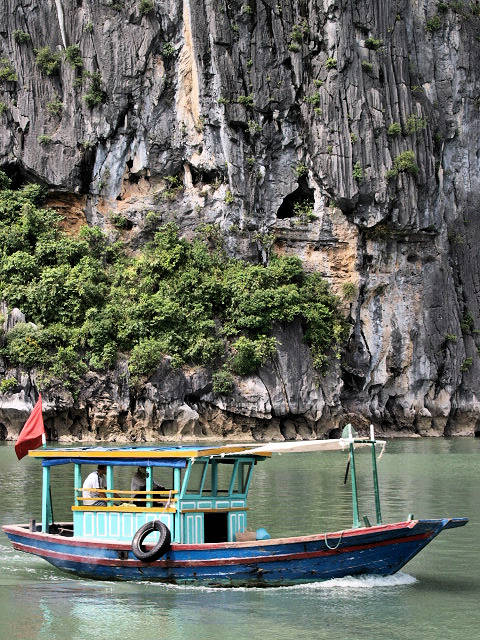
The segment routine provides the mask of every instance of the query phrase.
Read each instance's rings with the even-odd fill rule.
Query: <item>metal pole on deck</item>
[[[376,516],[377,524],[382,524],[382,520],[380,500],[378,478],[377,468],[376,453],[374,431],[373,425],[370,425],[370,436],[372,452],[372,468],[375,500]]]
[[[50,467],[45,466],[43,467],[42,502],[42,532],[47,533],[49,532],[49,527],[52,521],[52,510],[50,488]]]
[[[351,466],[352,490],[352,498],[353,528],[359,528],[360,526],[359,514],[358,499],[357,487],[356,472],[355,461],[354,446],[352,433],[352,429],[351,424],[347,425],[348,430],[348,434],[350,442],[349,447]]]
[[[111,506],[115,503],[112,501],[113,495],[113,468],[111,465],[107,465],[106,478],[107,490],[106,494],[107,500],[107,506]]]
[[[152,494],[150,493],[153,489],[153,466],[147,466],[146,469],[147,474],[146,481],[146,491],[148,492],[146,495],[146,502],[145,504],[147,508],[153,507]]]

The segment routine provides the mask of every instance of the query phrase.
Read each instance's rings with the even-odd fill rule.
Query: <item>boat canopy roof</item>
[[[270,457],[274,453],[296,453],[316,451],[329,451],[348,450],[351,443],[356,447],[377,444],[385,445],[385,441],[374,441],[367,439],[341,439],[280,442],[272,442],[261,445],[251,444],[227,444],[216,446],[200,446],[194,445],[170,446],[126,447],[99,447],[43,448],[29,451],[29,456],[41,458],[44,466],[52,466],[71,463],[84,464],[105,464],[117,466],[156,466],[185,467],[188,460],[207,457],[220,458],[242,455],[251,455],[260,458]]]
[[[240,453],[247,453],[253,445],[223,445],[221,446],[159,446],[137,447],[95,447],[43,448],[29,451],[29,456],[41,458],[43,466],[52,466],[71,463],[122,466],[156,466],[185,467],[188,460],[205,457],[222,457],[227,454]]]

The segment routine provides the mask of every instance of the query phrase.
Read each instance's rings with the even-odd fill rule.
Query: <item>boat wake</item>
[[[296,585],[282,586],[269,586],[267,591],[277,591],[282,590],[287,591],[321,591],[325,592],[332,591],[362,590],[378,588],[390,588],[415,584],[417,580],[415,577],[403,572],[399,572],[394,575],[390,576],[364,575],[360,576],[349,576],[311,583],[304,583]],[[156,584],[162,588],[177,590],[190,590],[211,592],[228,591],[226,592],[243,591],[247,592],[258,591],[265,592],[265,587],[236,587],[177,585],[169,585],[149,582],[150,585]]]
[[[409,585],[416,583],[417,579],[415,577],[403,572],[399,572],[390,576],[365,575],[359,576],[348,576],[341,578],[336,578],[329,580],[306,585],[302,585],[302,589],[322,589],[326,590],[333,589],[341,589],[345,590],[354,589],[368,589],[380,587],[393,587]]]

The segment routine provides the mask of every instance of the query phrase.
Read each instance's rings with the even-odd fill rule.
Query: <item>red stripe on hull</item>
[[[374,541],[370,543],[358,544],[340,548],[290,553],[283,553],[275,555],[222,558],[177,560],[160,560],[155,563],[160,568],[216,566],[242,565],[281,562],[292,560],[305,560],[365,550],[382,546],[388,546],[425,540],[435,535],[431,531],[426,533],[408,536],[381,541]],[[125,567],[139,567],[146,565],[140,561],[116,558],[102,558],[91,556],[83,556],[61,552],[49,549],[44,549],[18,542],[13,542],[13,547],[18,550],[36,555],[41,557],[86,564]],[[172,552],[191,549],[191,545],[172,545]],[[96,548],[112,548],[111,545],[89,543],[88,547],[96,546]],[[114,545],[117,550],[130,550],[124,545]],[[194,548],[205,550],[205,546],[198,545]],[[305,541],[301,538],[296,540]],[[71,546],[78,546],[78,543]]]

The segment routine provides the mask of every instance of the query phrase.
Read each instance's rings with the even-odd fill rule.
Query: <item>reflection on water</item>
[[[411,511],[417,516],[469,516],[471,521],[465,528],[445,532],[405,568],[404,572],[387,578],[372,577],[348,578],[301,586],[272,589],[216,589],[167,586],[148,583],[110,583],[81,580],[65,575],[40,559],[13,551],[3,533],[0,539],[0,637],[16,640],[55,639],[82,640],[98,639],[239,640],[260,637],[264,640],[291,638],[302,640],[470,639],[478,637],[480,582],[479,537],[480,513],[478,483],[480,441],[471,439],[447,440],[399,440],[390,442],[379,466],[384,520],[404,519]],[[283,455],[257,466],[252,487],[249,516],[250,528],[264,526],[274,535],[321,531],[351,526],[350,485],[343,485],[346,457],[342,454]],[[40,518],[40,463],[29,458],[17,463],[12,444],[0,446],[1,509],[2,522],[27,522],[30,517]],[[55,518],[69,520],[73,479],[67,467],[55,468]],[[361,460],[359,464],[360,484],[367,490],[372,482]],[[374,509],[363,501],[361,511],[374,520]]]

